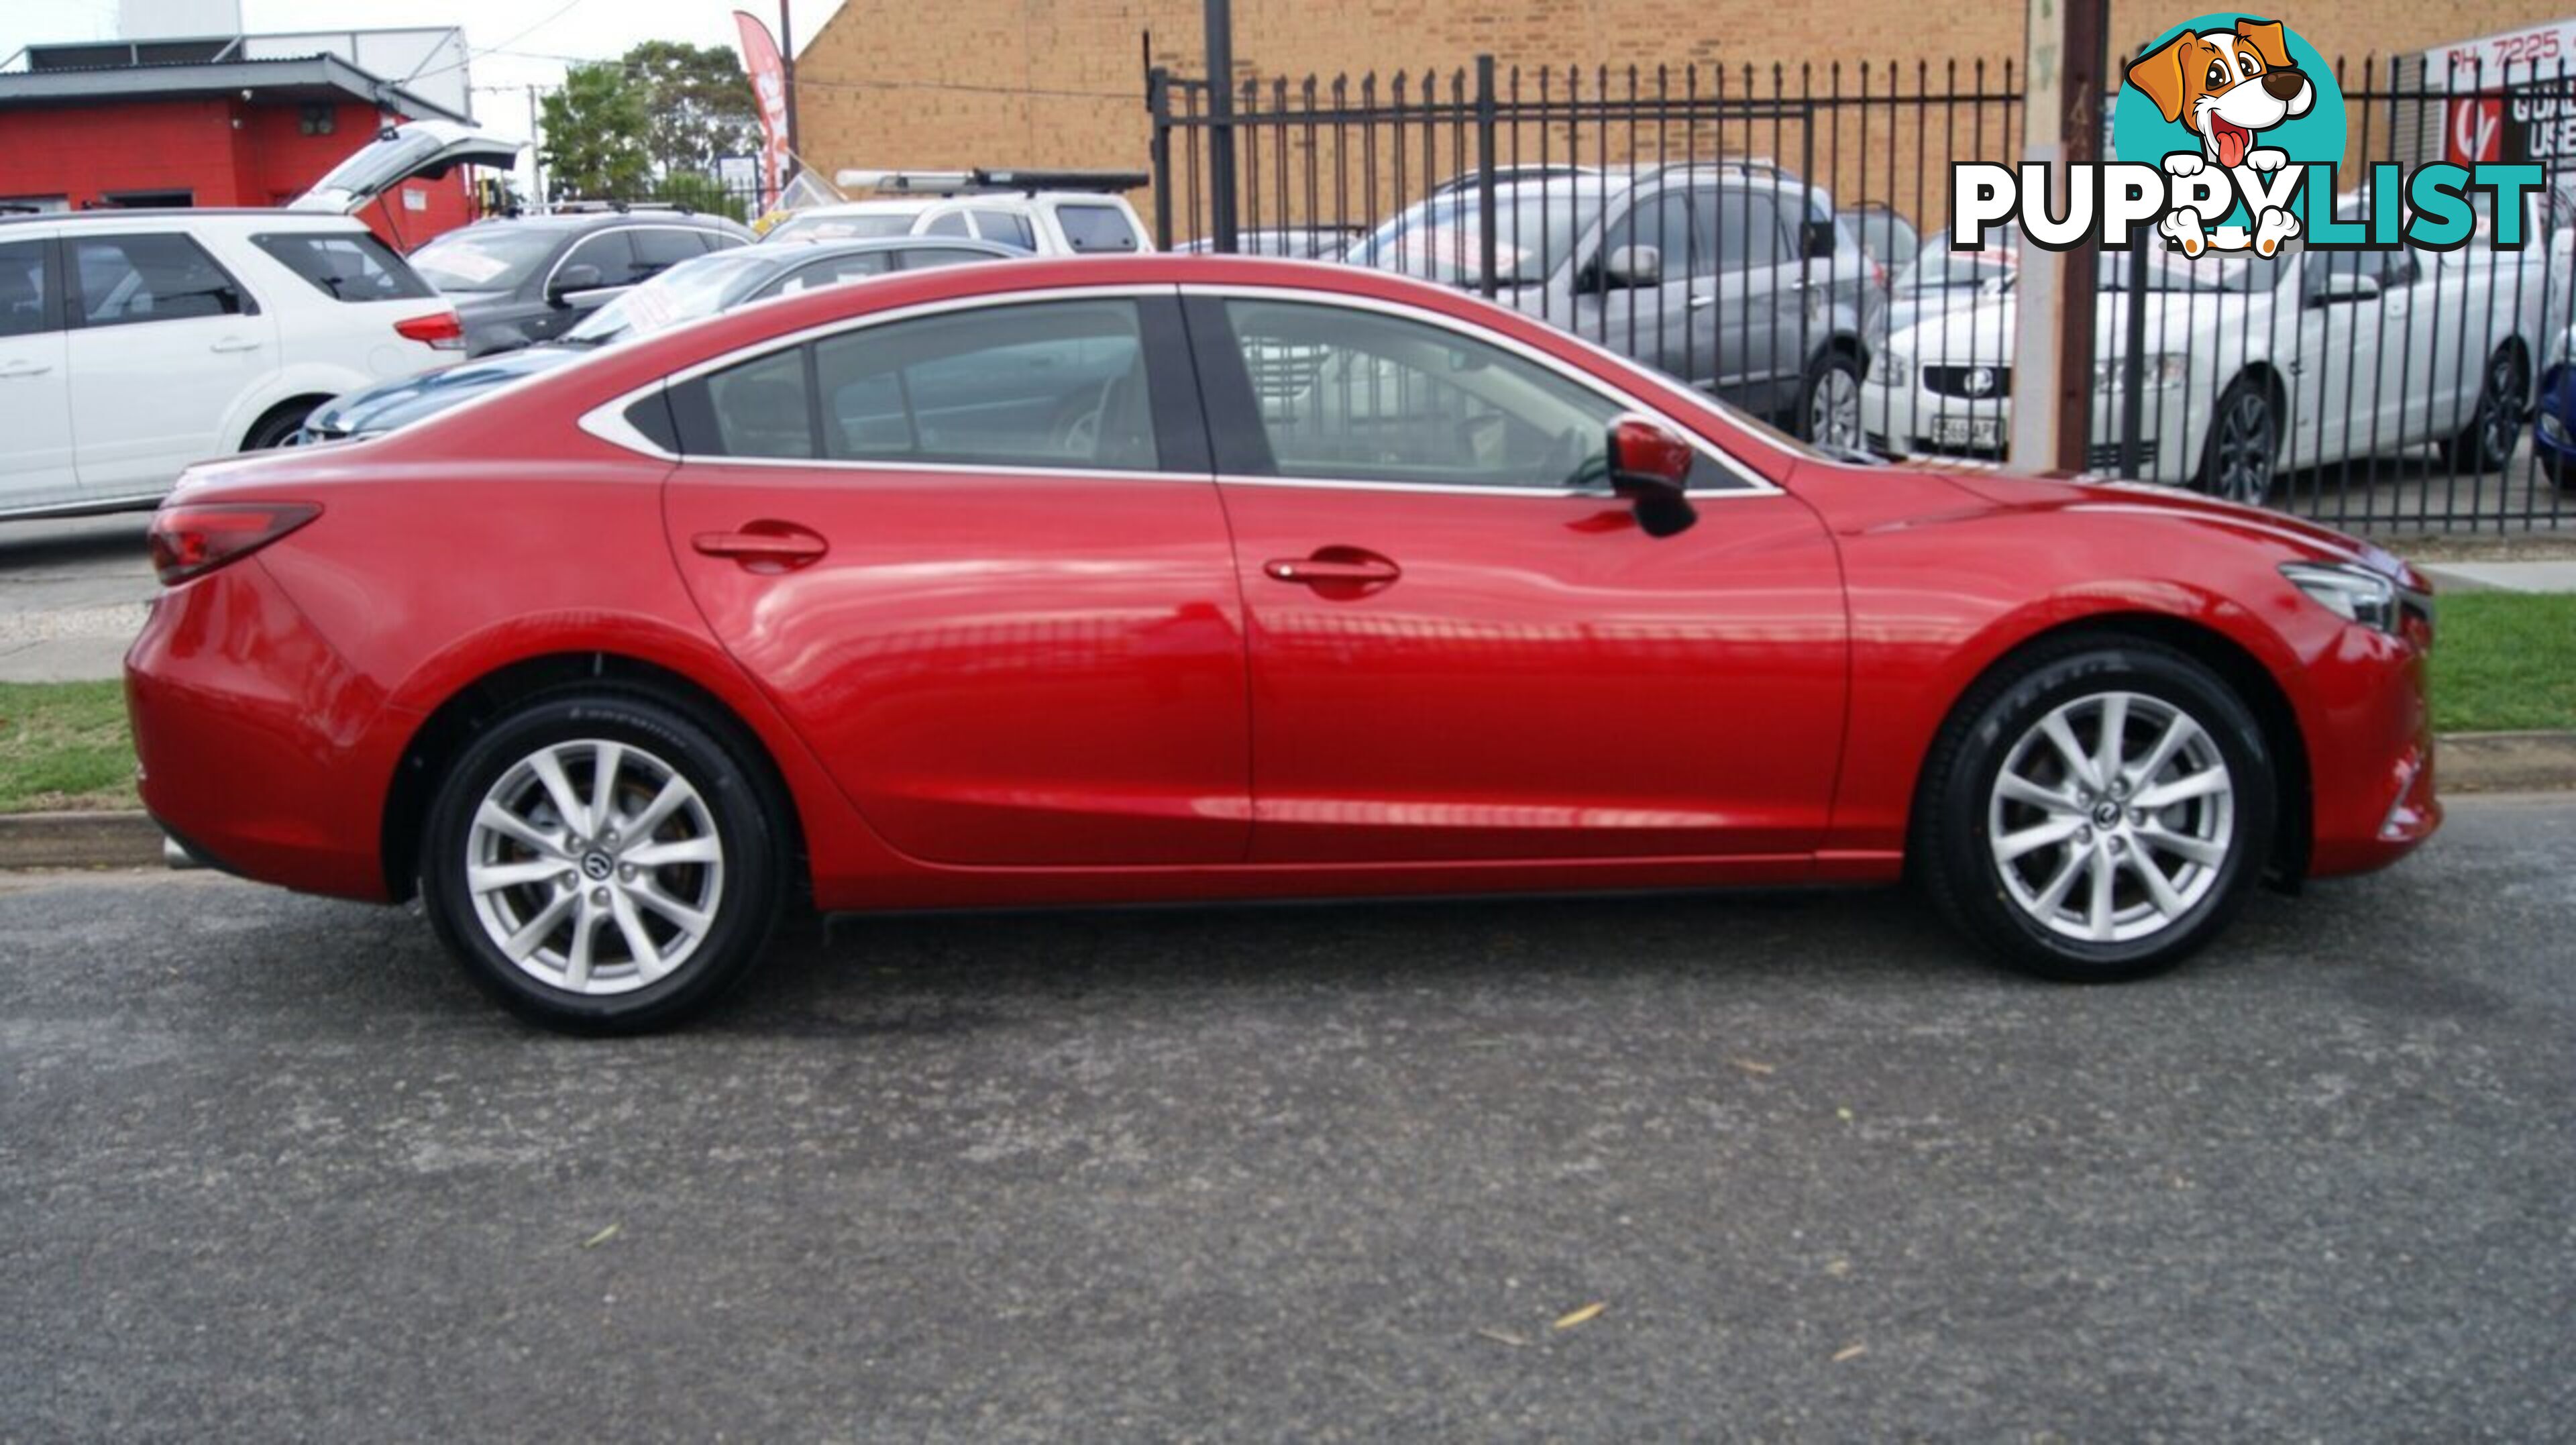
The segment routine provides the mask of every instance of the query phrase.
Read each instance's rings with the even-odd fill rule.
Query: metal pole
[[[1209,165],[1212,249],[1222,254],[1238,250],[1235,137],[1231,122],[1234,112],[1231,0],[1204,0],[1205,66],[1210,87]]]
[[[2134,235],[2127,263],[2127,305],[2122,383],[2120,434],[2117,474],[2126,479],[2138,478],[2142,445],[2146,308],[2144,300],[2149,264],[2148,246],[2163,244],[2153,232]]]
[[[1481,294],[1490,299],[1498,294],[1496,136],[1495,58],[1489,53],[1476,56],[1476,108]]]
[[[1162,67],[1151,67],[1147,77],[1147,91],[1152,133],[1149,152],[1153,180],[1153,214],[1157,249],[1168,251],[1172,245],[1172,184],[1170,159],[1171,127],[1167,72]]]
[[[2012,367],[2010,461],[2018,470],[2072,473],[2085,470],[2090,440],[2098,245],[2088,241],[2062,253],[2029,246],[2016,280],[2016,336]],[[2022,162],[2046,167],[2057,201],[2050,211],[2075,204],[2072,167],[2099,161],[2103,123],[2103,72],[2106,64],[2107,0],[2029,0],[2026,46],[2028,62]],[[2042,195],[2024,195],[2025,210],[2049,203]]]
[[[528,101],[531,178],[531,191],[529,205],[532,211],[541,214],[545,207],[542,149],[539,139],[539,87],[531,83],[525,88]]]
[[[787,174],[781,177],[782,185],[801,166],[799,145],[795,49],[792,30],[791,0],[780,0],[780,44],[783,80],[786,88],[786,123],[788,150]]]

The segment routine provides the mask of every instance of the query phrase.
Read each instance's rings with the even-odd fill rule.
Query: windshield
[[[1913,289],[1969,288],[2013,273],[2018,260],[2018,249],[2008,244],[1975,252],[1953,252],[1947,233],[1936,234],[1925,241],[1917,255],[1898,274],[1892,286],[1900,294]]]
[[[2163,250],[2160,243],[2147,249],[2148,264],[2145,290],[2152,292],[2245,293],[2269,290],[2278,280],[2286,251],[2269,258],[2212,252],[2193,260]],[[2127,291],[2133,255],[2123,252],[2102,252],[2097,269],[2100,290],[2107,292]]]
[[[1407,209],[1351,248],[1344,261],[1457,285],[1476,285],[1481,279],[1481,196],[1472,188],[1435,197]],[[1576,237],[1589,228],[1601,208],[1602,196],[1598,186],[1578,187],[1572,182],[1504,188],[1497,196],[1495,246],[1497,282],[1509,285],[1535,284],[1569,258]]]
[[[790,239],[809,241],[895,237],[910,234],[916,217],[913,213],[880,213],[792,216],[772,228],[767,237],[771,241]]]
[[[488,230],[471,227],[450,233],[426,244],[409,258],[414,269],[442,292],[493,292],[517,289],[553,252],[563,233],[554,230],[497,226]]]
[[[737,249],[682,262],[617,296],[564,335],[565,344],[596,346],[650,334],[718,313],[745,274],[767,267],[772,258]]]

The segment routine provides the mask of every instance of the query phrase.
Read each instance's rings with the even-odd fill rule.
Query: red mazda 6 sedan
[[[786,911],[1917,880],[1953,921],[2013,964],[2060,979],[2127,979],[2173,962],[2218,932],[2255,883],[2386,866],[2438,825],[2423,674],[2432,620],[2424,581],[2385,552],[2282,517],[2157,490],[1862,463],[1813,451],[1625,360],[1472,297],[1364,269],[1161,255],[942,270],[787,297],[610,351],[380,439],[198,467],[153,525],[164,594],[127,662],[144,802],[186,851],[244,876],[349,899],[422,899],[444,944],[502,1004],[557,1028],[624,1031],[676,1022],[746,974]]]

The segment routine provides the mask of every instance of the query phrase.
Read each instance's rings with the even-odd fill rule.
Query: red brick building
[[[79,209],[103,206],[273,206],[292,200],[387,125],[410,119],[466,119],[330,53],[287,59],[241,59],[237,41],[214,39],[58,45],[28,49],[26,70],[0,74],[0,207]],[[436,181],[412,180],[368,206],[363,216],[380,236],[403,251],[473,218],[473,198],[462,171]]]

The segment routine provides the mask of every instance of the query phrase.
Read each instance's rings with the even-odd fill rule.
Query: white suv
[[[348,211],[427,164],[505,159],[514,148],[452,127],[407,126],[385,132],[290,209],[115,211],[0,217],[0,516],[66,515],[154,505],[188,464],[213,455],[274,445],[294,435],[309,412],[333,396],[461,359],[464,332],[455,309]]]
[[[879,198],[812,207],[793,212],[769,230],[764,240],[835,240],[910,235],[978,237],[1042,255],[1131,254],[1155,249],[1135,211],[1118,192],[1147,184],[1143,174],[1078,171],[987,170],[922,172],[844,170],[836,178],[842,187],[876,192]]]

